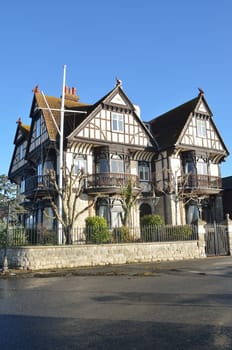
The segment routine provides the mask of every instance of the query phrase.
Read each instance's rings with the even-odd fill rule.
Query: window
[[[189,163],[188,161],[185,165],[185,174],[195,174],[195,167],[194,162],[189,161]]]
[[[208,170],[207,163],[206,163],[202,161],[200,163],[200,160],[197,164],[197,174],[200,175],[208,175]]]
[[[110,215],[109,200],[107,199],[99,199],[97,203],[97,212],[96,210],[97,215],[105,218],[107,222],[108,225],[110,225]]]
[[[193,204],[189,204],[191,205],[188,205],[187,209],[185,210],[187,210],[186,217],[187,224],[192,224],[196,223],[199,218],[199,211],[197,205]]]
[[[124,163],[122,159],[111,159],[111,172],[114,173],[124,173]]]
[[[24,146],[22,143],[19,147],[19,160],[22,160],[24,155]]]
[[[112,200],[108,198],[106,199],[99,199],[97,202],[96,212],[98,216],[104,217],[106,220],[108,225],[112,227],[120,227],[122,224],[122,219],[123,211],[122,204],[120,200]]]
[[[74,160],[74,174],[77,175],[78,175],[81,170],[85,173],[86,173],[86,159],[84,157],[80,155],[81,156],[77,156]]]
[[[20,192],[21,194],[25,192],[25,180],[26,179],[22,178],[20,184]]]
[[[109,163],[108,159],[100,159],[96,165],[96,173],[108,173],[109,171]]]
[[[198,119],[197,120],[197,136],[200,137],[206,137],[206,120]]]
[[[35,134],[36,138],[40,136],[41,134],[41,119],[40,118],[36,120],[35,130],[36,136]]]
[[[43,175],[42,177],[43,173],[42,163],[40,163],[42,162],[38,163],[37,168],[37,174],[38,178],[37,176],[38,183],[42,183],[43,181]]]
[[[149,173],[149,164],[144,162],[145,163],[139,163],[139,180],[142,181],[149,181],[150,178]]]
[[[114,131],[123,132],[124,130],[124,124],[123,115],[118,113],[112,113],[112,130]]]

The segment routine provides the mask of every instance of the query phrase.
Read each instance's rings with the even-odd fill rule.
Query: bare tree
[[[175,205],[175,222],[177,226],[178,220],[178,203],[182,202],[185,205],[189,203],[190,201],[194,200],[194,201],[198,200],[198,194],[194,191],[194,187],[191,180],[192,178],[192,173],[182,173],[179,168],[175,171],[170,169],[164,168],[162,170],[162,176],[155,174],[153,183],[155,192],[171,195],[172,195]],[[157,178],[161,180],[157,180]]]
[[[63,178],[63,187],[64,188],[60,189],[56,179],[56,173],[51,170],[48,172],[56,193],[59,196],[61,196],[62,210],[62,217],[60,214],[59,208],[57,202],[57,196],[50,196],[50,201],[55,217],[62,225],[63,231],[65,238],[66,244],[71,244],[72,242],[73,233],[74,225],[76,224],[78,217],[91,207],[95,205],[98,197],[97,196],[93,199],[89,201],[87,205],[80,209],[78,207],[78,202],[82,195],[85,187],[85,183],[87,179],[87,175],[84,173],[83,169],[79,170],[78,174],[74,174],[74,165],[72,165],[71,168],[65,167],[65,170]]]

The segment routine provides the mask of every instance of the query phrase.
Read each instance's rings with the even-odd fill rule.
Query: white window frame
[[[75,157],[73,162],[74,166],[73,173],[74,171],[74,175],[78,175],[81,169],[85,174],[87,171],[87,162],[85,158],[82,156],[80,155]]]
[[[207,135],[206,120],[202,119],[197,119],[197,136],[199,137],[206,138]]]
[[[138,168],[139,176],[139,180],[145,182],[149,182],[150,180],[150,169],[148,164],[144,163],[143,164],[139,164]]]
[[[111,117],[112,119],[112,131],[120,132],[124,132],[124,118],[123,114],[119,113],[112,113]]]
[[[122,173],[120,174],[124,173],[124,161],[121,159],[111,159],[110,164],[111,173]]]
[[[197,164],[197,174],[200,175],[208,175],[208,165],[207,163],[202,161],[198,161]]]

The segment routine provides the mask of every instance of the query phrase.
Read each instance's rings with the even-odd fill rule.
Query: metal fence
[[[102,244],[125,243],[148,242],[188,241],[193,240],[198,240],[197,226],[187,225],[176,226],[168,225],[157,226],[147,225],[137,227],[127,227],[125,226],[114,228],[96,226],[78,227],[72,229],[69,239],[65,239],[72,244]],[[7,235],[5,231],[0,232],[0,247],[12,247],[30,245],[57,245],[57,235],[56,231],[46,230],[38,230],[26,229],[22,227],[10,227]]]

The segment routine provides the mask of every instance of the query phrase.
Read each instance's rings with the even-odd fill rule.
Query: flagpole
[[[63,155],[64,127],[64,111],[65,95],[65,91],[66,71],[66,65],[64,65],[63,70],[63,75],[62,96],[61,102],[60,121],[60,132],[59,153],[59,182],[58,182],[60,194],[59,192],[59,203],[58,201],[59,216],[62,220],[63,214],[63,205],[62,201],[63,183]],[[58,244],[62,244],[63,242],[62,222],[58,221]]]

